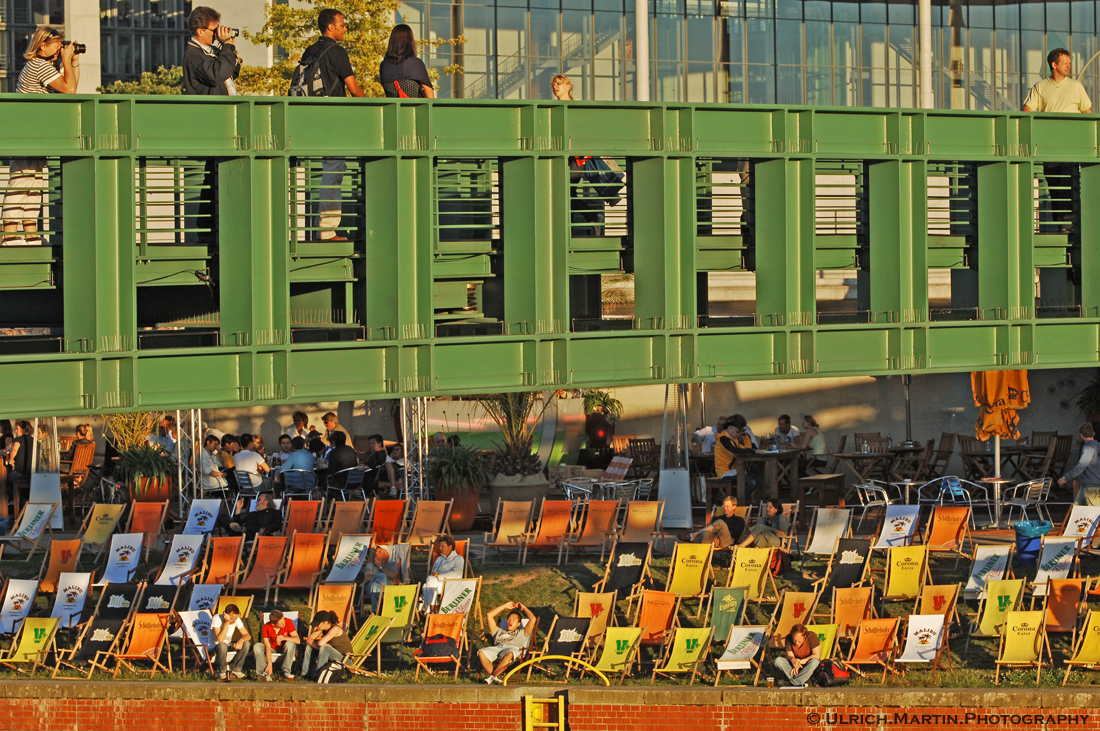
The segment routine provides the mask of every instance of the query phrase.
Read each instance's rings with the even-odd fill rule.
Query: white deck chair
[[[325,584],[348,584],[356,582],[370,552],[373,536],[365,534],[349,534],[341,536],[328,576],[324,580]]]
[[[59,620],[59,627],[66,628],[73,628],[81,623],[81,618],[92,577],[92,573],[84,573],[62,572],[58,580],[58,589],[50,616]]]
[[[273,508],[277,510],[281,510],[283,501],[281,498],[269,498]],[[256,511],[257,507],[258,497],[253,497],[249,503],[249,511],[252,512]]]
[[[219,499],[197,499],[192,504],[182,535],[189,536],[204,536],[210,533],[216,524],[217,518],[223,502]]]
[[[969,577],[963,591],[964,597],[968,599],[980,599],[985,597],[988,582],[1004,579],[1010,563],[1013,547],[1012,543],[1002,545],[975,545],[975,552]]]
[[[144,533],[130,533],[128,534],[114,534],[111,539],[106,565],[100,578],[93,586],[101,587],[109,583],[127,583],[132,581],[140,560]]]
[[[25,503],[19,521],[18,527],[10,534],[5,536],[0,536],[0,544],[10,543],[14,549],[27,553],[27,561],[32,557],[39,547],[44,531],[49,531],[52,540],[52,532],[51,519],[58,506],[58,503]]]
[[[910,664],[935,663],[939,657],[945,638],[945,625],[946,615],[937,614],[927,615],[910,615],[908,619],[908,626],[905,646],[900,656],[896,659],[896,663]]]
[[[812,531],[812,538],[809,546],[804,550],[807,554],[831,556],[835,550],[836,540],[850,536],[851,509],[823,508],[818,508],[814,511]]]
[[[1063,537],[1073,537],[1079,540],[1078,550],[1088,549],[1090,545],[1100,519],[1100,506],[1090,506],[1074,505],[1066,521],[1063,531]]]
[[[38,581],[34,579],[9,579],[7,585],[2,608],[0,612],[0,634],[16,634],[33,607],[38,589]]]
[[[202,660],[207,662],[217,643],[211,624],[212,620],[212,610],[205,609],[201,610],[189,610],[178,613],[182,627],[181,636],[183,631],[193,645]]]
[[[916,533],[916,529],[919,522],[920,505],[888,505],[881,529],[872,550],[884,550],[896,547],[904,547],[910,545]]]
[[[444,579],[439,606],[439,614],[467,614],[473,610],[476,601],[478,601],[479,585],[479,579]]]
[[[192,577],[192,572],[200,556],[204,535],[195,535],[177,534],[173,538],[163,570],[155,583],[159,585],[167,585],[180,586],[191,581]]]
[[[292,623],[296,631],[299,631],[298,621],[299,619],[299,611],[282,611],[283,616],[287,621]],[[262,612],[261,617],[260,633],[258,641],[261,647],[263,646],[262,633],[262,628],[270,621],[270,612]],[[273,664],[283,657],[283,652],[272,650],[272,657]],[[299,650],[303,649],[300,646]]]
[[[224,584],[193,584],[191,595],[189,601],[188,611],[199,611],[206,610],[212,613],[216,607],[218,598],[220,597],[224,588]]]
[[[761,626],[733,626],[723,653],[716,661],[716,667],[718,672],[716,676],[716,686],[721,677],[721,672],[749,670],[755,665],[757,670],[753,685],[758,679],[763,664],[754,658],[761,652],[766,640],[767,627]]]
[[[1042,540],[1042,546],[1037,563],[1036,575],[1032,582],[1032,598],[1047,596],[1049,581],[1053,579],[1064,579],[1069,578],[1077,558],[1077,538],[1054,537],[1044,536]]]

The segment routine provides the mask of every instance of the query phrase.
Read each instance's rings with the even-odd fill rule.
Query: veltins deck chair
[[[527,555],[530,549],[541,551],[550,551],[557,550],[557,564],[561,564],[566,539],[572,529],[574,502],[567,500],[549,500],[543,499],[541,506],[541,510],[536,530],[524,542],[522,564],[526,563]]]
[[[753,680],[753,686],[757,684],[762,668],[762,663],[756,659],[763,649],[768,628],[763,626],[732,626],[730,630],[723,653],[716,662],[715,688],[719,685],[723,673],[731,673],[740,670],[751,670],[754,666],[757,670]]]
[[[325,548],[327,535],[322,533],[295,533],[292,537],[288,537],[291,545],[283,566],[276,577],[274,602],[278,603],[280,589],[301,589],[312,590],[315,582],[323,570],[325,561]]]
[[[344,666],[349,672],[369,677],[382,677],[381,664],[381,639],[393,622],[395,618],[372,614],[365,620],[352,640],[352,652],[347,654],[343,659]],[[376,671],[372,672],[363,668],[365,662],[373,652],[376,658]]]
[[[328,530],[329,547],[336,545],[342,535],[349,534],[361,534],[363,523],[369,504],[363,501],[332,501],[326,523]]]
[[[974,545],[974,555],[968,579],[963,591],[964,597],[969,599],[982,598],[986,592],[986,587],[989,581],[1000,580],[1012,576],[1011,565],[1011,560],[1014,544],[1010,543],[999,545]]]
[[[979,621],[971,624],[971,631],[968,636],[966,650],[972,638],[984,639],[1001,637],[1007,612],[1019,610],[1024,588],[1024,579],[988,581],[986,597],[980,600],[978,610]]]
[[[627,510],[619,540],[626,543],[649,542],[656,538],[660,532],[660,522],[664,506],[664,501],[630,501],[627,505]]]
[[[373,535],[375,543],[388,544],[396,543],[403,530],[405,518],[406,506],[406,500],[374,500],[371,520],[372,526],[370,531]]]
[[[196,499],[192,504],[182,534],[189,536],[204,536],[212,531],[216,524],[216,520],[223,502],[219,499]]]
[[[394,619],[392,623],[380,641],[387,644],[398,643],[403,643],[409,636],[417,618],[417,601],[419,596],[420,584],[410,585],[388,585],[384,587],[378,612],[381,616]]]
[[[849,588],[866,583],[869,578],[869,568],[871,552],[871,539],[862,539],[848,538],[838,540],[836,549],[826,569],[826,575],[813,584],[825,595],[829,595],[834,588]]]
[[[564,562],[568,564],[570,552],[580,549],[600,549],[600,563],[604,561],[605,553],[616,533],[619,507],[618,501],[612,500],[599,501],[589,500],[583,504],[583,518],[578,516],[578,525],[583,521],[583,527],[578,534],[566,540]]]
[[[585,640],[586,646],[594,648],[600,644],[603,640],[606,628],[615,623],[614,609],[617,599],[615,592],[598,593],[588,592],[577,592],[573,614],[574,618],[591,620]]]
[[[257,536],[253,544],[251,554],[243,569],[236,574],[233,579],[235,590],[265,591],[265,605],[271,590],[272,586],[283,563],[283,559],[287,549],[288,538],[284,536]]]
[[[641,589],[643,582],[650,578],[649,564],[651,559],[651,544],[645,543],[631,544],[619,543],[613,547],[602,579],[593,586],[595,590],[601,592],[615,592],[618,600],[626,599],[630,604]],[[628,615],[630,610],[628,604]]]
[[[971,540],[969,528],[970,516],[970,506],[935,506],[924,543],[932,554],[943,553],[956,554],[956,567],[960,558],[970,558],[970,554],[965,551],[965,541]]]
[[[728,637],[730,628],[742,624],[746,603],[747,588],[743,587],[715,587],[712,592],[710,603],[710,621],[707,625],[713,628],[712,641],[717,642]]]
[[[1062,536],[1076,538],[1079,542],[1078,546],[1080,551],[1089,548],[1098,525],[1100,525],[1100,506],[1090,506],[1074,505],[1062,527]]]
[[[1053,662],[1044,625],[1044,611],[1012,611],[1007,613],[1001,640],[999,656],[996,662],[995,685],[999,685],[999,677],[1002,667],[1034,667],[1036,671],[1036,685],[1039,682],[1043,665],[1042,655],[1045,648],[1051,665]]]
[[[196,565],[200,556],[204,535],[194,535],[178,534],[173,537],[171,545],[165,555],[164,563],[155,584],[181,586],[191,581],[193,574],[200,569]]]
[[[171,673],[171,656],[169,652],[167,668],[161,661],[167,636],[169,614],[135,614],[129,626],[123,650],[109,653],[110,657],[115,660],[113,676],[117,678],[118,672],[124,667],[135,673],[148,672],[152,678],[158,671]],[[150,662],[152,667],[146,669],[140,669],[134,666],[138,662]]]
[[[939,614],[930,615],[909,615],[905,646],[901,653],[895,660],[895,668],[899,665],[906,666],[912,664],[931,664],[933,674],[932,685],[934,686],[937,672],[941,667],[941,662],[945,657],[947,661],[946,670],[950,668],[950,654],[946,651],[946,638],[945,615]],[[902,673],[906,668],[902,667]]]
[[[85,518],[77,534],[82,537],[84,547],[93,549],[97,553],[103,549],[111,538],[121,518],[125,505],[120,505],[97,503]]]
[[[16,634],[33,607],[38,589],[38,581],[33,579],[10,579],[6,580],[3,604],[0,610],[0,634]]]
[[[1044,624],[1048,638],[1052,633],[1071,634],[1071,649],[1076,643],[1078,630],[1088,610],[1088,589],[1091,579],[1078,578],[1076,579],[1050,579],[1048,584]]]
[[[215,537],[211,536],[207,543],[204,563],[205,567],[203,584],[231,584],[232,580],[241,569],[241,562],[244,545],[244,536]]]
[[[658,647],[658,656],[662,655],[666,644],[672,630],[677,624],[677,612],[679,605],[679,599],[676,594],[645,589],[641,594],[637,610],[630,624],[643,630],[640,640],[640,647]]]
[[[702,616],[711,576],[711,564],[714,548],[712,543],[700,544],[677,542],[674,547],[664,591],[678,594],[682,603],[686,599],[698,599],[699,605],[695,618]]]
[[[91,583],[92,573],[62,572],[58,580],[57,590],[51,613],[51,617],[58,619],[60,627],[68,629],[74,628],[81,623],[90,583]]]
[[[696,675],[699,671],[699,663],[706,659],[710,646],[712,628],[687,628],[679,627],[674,630],[672,637],[666,644],[663,660],[664,665],[655,662],[651,683],[659,674],[671,677],[677,674],[690,673],[689,686],[693,685]]]
[[[39,590],[44,593],[51,594],[56,591],[60,575],[64,572],[73,572],[79,564],[81,549],[81,539],[73,540],[52,540],[50,545],[48,561],[43,563],[39,575]]]
[[[354,619],[353,606],[354,594],[356,587],[352,584],[338,584],[332,585],[322,584],[318,586],[311,605],[311,616],[316,616],[319,611],[332,611],[339,618],[340,627],[346,631]]]
[[[528,666],[527,681],[529,681],[533,670],[537,665],[542,671],[547,672],[545,665],[551,662],[566,662],[566,671],[563,682],[567,681],[573,669],[573,664],[563,658],[583,660],[587,657],[586,640],[592,620],[588,618],[563,617],[555,615],[541,650],[536,649],[530,653],[530,660],[548,659],[543,662],[535,662]]]
[[[1072,658],[1065,660],[1066,670],[1062,685],[1066,686],[1071,672],[1076,668],[1094,670],[1100,669],[1100,610],[1090,610],[1086,617],[1083,629],[1080,633],[1075,644]]]
[[[148,561],[149,553],[163,532],[163,526],[168,510],[168,501],[162,502],[132,502],[126,530],[127,533],[140,532],[144,534],[145,560]]]
[[[108,583],[125,583],[133,580],[137,570],[142,551],[143,533],[114,534],[111,538],[110,549],[107,553],[106,564],[95,586],[102,586]]]
[[[435,614],[428,616],[427,626],[424,633],[424,642],[437,635],[441,635],[455,640],[456,648],[454,655],[444,656],[423,657],[418,653],[414,654],[417,667],[414,677],[414,681],[418,681],[419,672],[422,668],[430,675],[436,674],[430,666],[444,663],[455,663],[454,680],[457,680],[458,675],[466,649],[465,614]]]
[[[846,588],[838,588],[833,590],[831,609],[831,623],[837,626],[837,636],[842,639],[852,639],[860,623],[875,616],[873,604],[874,585]]]
[[[883,593],[880,600],[884,602],[889,601],[915,601],[918,597],[921,589],[929,578],[928,555],[927,547],[921,546],[907,546],[887,549],[886,573]]]
[[[773,576],[769,570],[772,548],[737,548],[732,559],[732,569],[726,586],[733,587],[746,587],[746,601],[760,603],[778,601],[778,591]],[[771,594],[765,594],[766,587],[770,582]]]
[[[851,510],[846,508],[841,509],[833,508],[815,508],[811,520],[810,536],[804,554],[833,556],[837,540],[851,537]]]
[[[778,609],[769,628],[769,649],[782,647],[787,635],[795,624],[806,624],[813,615],[816,606],[819,600],[819,595],[814,592],[798,592],[790,590],[785,590],[781,598]]]
[[[951,624],[960,622],[957,606],[960,584],[948,584],[942,585],[926,584],[922,589],[917,605],[917,614],[941,614],[948,618],[945,623],[950,638]]]
[[[864,620],[858,627],[846,663],[850,669],[865,678],[865,673],[858,666],[879,665],[884,669],[880,683],[884,685],[887,672],[893,672],[892,662],[898,622],[897,618]]]
[[[289,537],[298,532],[311,533],[317,531],[317,523],[323,509],[324,500],[308,500],[288,499],[288,505],[284,519],[283,534]]]
[[[873,546],[873,550],[881,550],[894,547],[908,546],[912,543],[919,520],[920,506],[914,505],[887,505],[885,516]]]
[[[833,652],[837,645],[836,641],[838,628],[836,624],[810,624],[806,626],[808,632],[814,632],[819,637],[819,654],[821,660],[831,659]]]
[[[639,645],[644,628],[634,627],[607,627],[605,634],[605,640],[602,653],[594,667],[608,677],[618,673],[620,686],[630,671],[639,650]]]
[[[25,503],[13,530],[8,536],[0,536],[0,544],[9,545],[16,550],[27,553],[26,560],[30,560],[39,547],[44,531],[48,532],[52,540],[52,531],[51,522],[53,514],[58,507],[58,503]]]
[[[518,564],[522,559],[523,543],[530,530],[534,501],[511,501],[499,500],[494,521],[496,528],[495,534],[485,532],[482,556],[482,563],[486,561],[489,548],[502,555],[508,551],[515,551]]]
[[[439,535],[450,534],[448,519],[453,506],[453,500],[439,501],[422,500],[417,502],[413,518],[407,534],[403,538],[401,542],[406,543],[416,548],[425,548],[431,546]]]
[[[1042,597],[1047,595],[1048,582],[1053,579],[1065,579],[1076,573],[1079,568],[1079,558],[1077,548],[1077,539],[1073,538],[1042,536],[1041,541],[1041,548],[1037,563],[1036,577],[1031,581],[1032,599],[1032,608],[1037,597]]]
[[[45,659],[55,647],[55,638],[58,627],[58,620],[54,618],[27,618],[20,628],[10,651],[0,656],[0,665],[4,665],[14,670],[19,670],[29,665],[33,674],[40,665],[45,670]]]

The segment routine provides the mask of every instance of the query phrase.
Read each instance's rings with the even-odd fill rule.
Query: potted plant
[[[599,389],[589,389],[582,392],[583,409],[585,416],[585,431],[588,437],[589,448],[598,449],[606,448],[614,437],[615,425],[622,415],[623,407],[620,401],[612,397],[608,391]]]
[[[127,484],[132,502],[161,502],[170,498],[173,486],[172,476],[173,462],[158,446],[151,445],[146,442],[147,435],[155,433],[162,417],[158,412],[139,412],[127,414],[107,414],[102,417],[110,439],[119,453],[116,475],[120,482]]]
[[[551,391],[542,399],[537,391],[494,394],[480,398],[479,402],[501,430],[502,439],[493,455],[492,470],[495,474],[489,484],[493,510],[501,497],[514,500],[531,500],[549,495],[550,483],[542,473],[542,464],[537,454],[532,452],[535,429],[544,412],[553,400],[554,395]]]
[[[464,445],[456,445],[443,449],[437,449],[430,453],[424,463],[424,473],[429,483],[434,486],[436,499],[453,501],[449,522],[451,532],[470,530],[478,512],[479,496],[487,478],[485,459],[480,450]]]

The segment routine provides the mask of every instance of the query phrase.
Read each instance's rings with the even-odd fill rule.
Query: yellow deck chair
[[[629,501],[627,507],[627,511],[619,541],[625,543],[649,542],[655,539],[660,532],[660,522],[664,507],[664,501]]]
[[[204,561],[205,567],[203,584],[229,584],[229,591],[233,590],[232,582],[241,568],[240,564],[244,545],[244,536],[230,536],[228,537],[210,537],[207,541],[207,547]]]
[[[394,622],[394,617],[388,617],[372,614],[362,625],[352,640],[352,652],[346,655],[342,662],[349,672],[369,677],[382,677],[381,662],[381,638]],[[373,652],[376,658],[376,671],[370,671],[363,668],[364,664]]]
[[[756,671],[753,681],[754,687],[758,682],[764,664],[757,657],[763,655],[768,627],[763,626],[731,626],[724,651],[715,661],[716,670],[714,687],[719,685],[723,673],[731,674],[736,671],[745,670],[751,671],[755,667]]]
[[[966,553],[965,546],[967,541],[973,542],[969,532],[970,508],[965,506],[936,506],[924,542],[931,554],[947,553],[956,555],[956,569],[960,558],[971,559],[971,553]]]
[[[615,608],[617,597],[615,592],[577,592],[573,614],[573,618],[591,618],[591,622],[586,637],[586,645],[593,648],[599,646],[604,638],[606,628],[615,624]]]
[[[439,501],[420,500],[416,505],[414,516],[408,532],[400,542],[407,543],[416,548],[425,548],[430,547],[438,536],[450,533],[448,522],[453,505],[453,500]]]
[[[876,616],[873,603],[874,593],[874,585],[834,589],[831,607],[831,623],[837,627],[837,636],[842,639],[850,639],[855,636],[856,630],[860,623]]]
[[[116,678],[123,666],[135,673],[148,672],[152,678],[158,671],[171,673],[171,655],[169,651],[167,668],[161,661],[168,632],[169,614],[161,614],[139,613],[134,616],[129,626],[124,650],[109,653],[116,663],[112,676]],[[136,662],[149,662],[153,665],[147,670],[134,667]]]
[[[388,585],[384,587],[379,609],[379,615],[394,619],[380,641],[385,644],[402,643],[407,639],[417,619],[417,606],[420,589],[420,584],[410,585]]]
[[[806,624],[807,631],[817,634],[819,641],[819,654],[822,661],[831,659],[836,645],[838,626],[835,624]]]
[[[236,605],[242,618],[247,621],[254,604],[254,597],[251,595],[219,595],[217,599],[213,613],[214,615],[223,613],[229,605]]]
[[[530,531],[534,501],[511,501],[499,500],[494,521],[496,533],[484,532],[484,541],[481,559],[483,563],[487,561],[487,554],[490,548],[502,555],[509,551],[515,551],[518,564],[522,559],[523,542]]]
[[[278,603],[280,590],[288,589],[297,590],[312,590],[323,572],[325,561],[325,552],[327,535],[322,533],[299,533],[287,538],[292,543],[287,557],[274,582],[275,590],[274,602]]]
[[[1071,672],[1076,668],[1094,670],[1100,670],[1100,610],[1090,610],[1086,617],[1083,631],[1079,633],[1072,657],[1065,661],[1066,671],[1062,685],[1066,686]]]
[[[728,587],[742,586],[747,588],[746,601],[760,603],[778,601],[778,590],[769,568],[773,548],[738,548],[733,557],[733,566],[727,583]],[[771,587],[771,594],[766,594],[769,583]]]
[[[84,548],[93,549],[97,555],[101,552],[110,540],[116,529],[121,518],[125,505],[103,504],[97,503],[85,518],[78,532],[82,539]]]
[[[323,511],[324,500],[309,500],[289,499],[282,532],[286,536],[293,536],[296,532],[313,533],[317,528],[317,522]]]
[[[565,550],[564,563],[568,564],[570,552],[579,549],[600,549],[600,564],[604,561],[606,551],[617,532],[617,524],[619,508],[619,502],[614,500],[596,501],[589,500],[584,504],[583,527],[578,534],[569,537],[565,542]],[[581,523],[580,517],[577,523]]]
[[[325,523],[327,527],[329,547],[334,547],[338,545],[340,536],[346,534],[360,534],[363,522],[368,509],[368,503],[361,501],[333,501],[330,506],[328,517]]]
[[[1078,630],[1088,610],[1088,590],[1091,579],[1077,578],[1079,579],[1050,579],[1047,589],[1044,625],[1049,640],[1051,633],[1071,634],[1071,648],[1076,645]],[[1031,609],[1035,609],[1033,596]]]
[[[168,510],[168,501],[163,502],[138,502],[132,503],[126,531],[128,533],[144,533],[143,540],[145,558],[147,563],[150,550],[164,532],[164,524]]]
[[[790,632],[792,627],[797,624],[806,624],[813,615],[820,596],[814,592],[797,592],[789,590],[784,590],[769,631],[768,649],[775,649],[782,647],[786,637]]]
[[[566,541],[572,530],[574,503],[569,500],[549,500],[543,499],[537,527],[524,543],[522,563],[525,564],[528,552],[531,548],[541,551],[552,551],[556,549],[558,554],[557,563],[561,564]]]
[[[52,541],[52,516],[58,507],[58,503],[25,503],[15,523],[11,533],[5,536],[0,536],[0,544],[9,545],[14,549],[26,554],[28,562],[40,546],[43,536],[48,533]]]
[[[48,561],[43,563],[38,577],[39,583],[39,592],[50,594],[57,592],[57,584],[61,573],[74,572],[79,564],[82,542],[80,538],[72,540],[53,540],[50,545]]]
[[[17,670],[30,666],[32,674],[40,667],[47,669],[44,661],[48,653],[55,649],[55,638],[59,623],[58,618],[37,618],[29,617],[24,620],[16,636],[10,652],[0,656],[0,664],[5,665],[12,669]]]
[[[1040,681],[1043,664],[1042,657],[1044,647],[1052,664],[1048,640],[1044,625],[1044,611],[1011,611],[1007,613],[1001,640],[999,657],[996,661],[995,685],[999,685],[999,677],[1002,667],[1036,667],[1036,685]]]
[[[705,659],[709,651],[712,628],[686,628],[680,627],[675,630],[671,639],[666,645],[663,667],[655,663],[651,683],[659,674],[671,677],[678,674],[690,673],[689,686],[693,685],[696,676],[699,672],[699,663]]]
[[[699,599],[699,607],[695,619],[701,618],[708,591],[708,585],[712,577],[711,564],[713,553],[712,543],[700,544],[678,542],[674,545],[665,591],[678,594],[682,603],[686,599]]]
[[[619,675],[619,682],[620,686],[630,671],[639,652],[641,636],[645,628],[637,627],[610,627],[606,630],[603,651],[594,667],[606,676]]]
[[[928,550],[925,546],[908,546],[887,549],[885,582],[881,602],[916,600],[929,577]]]
[[[986,597],[980,600],[977,615],[980,619],[976,624],[972,622],[972,628],[967,640],[966,651],[972,638],[986,639],[1002,637],[1007,612],[1018,610],[1022,600],[1024,585],[1024,579],[993,580],[987,583]]]
[[[883,670],[880,684],[884,684],[887,672],[894,672],[893,660],[898,622],[897,617],[880,619],[864,620],[859,626],[846,662],[849,668],[862,677],[866,677],[865,673],[858,666],[875,665],[881,666]]]

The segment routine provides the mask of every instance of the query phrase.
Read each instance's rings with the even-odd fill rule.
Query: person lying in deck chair
[[[244,535],[247,541],[252,541],[258,532],[262,531],[266,534],[273,534],[281,529],[283,520],[281,512],[272,505],[270,493],[262,493],[256,497],[256,510],[248,511],[248,502],[243,498],[237,500],[233,518],[226,516],[223,512],[219,513],[217,520],[219,525],[230,535]]]
[[[529,644],[529,638],[523,627],[522,621],[525,615],[529,623],[534,622],[535,618],[531,611],[521,603],[510,601],[495,608],[488,613],[487,618],[494,644],[478,650],[478,657],[487,675],[483,682],[489,684],[502,682],[499,677]],[[505,628],[500,628],[495,619],[503,610],[508,610]]]

